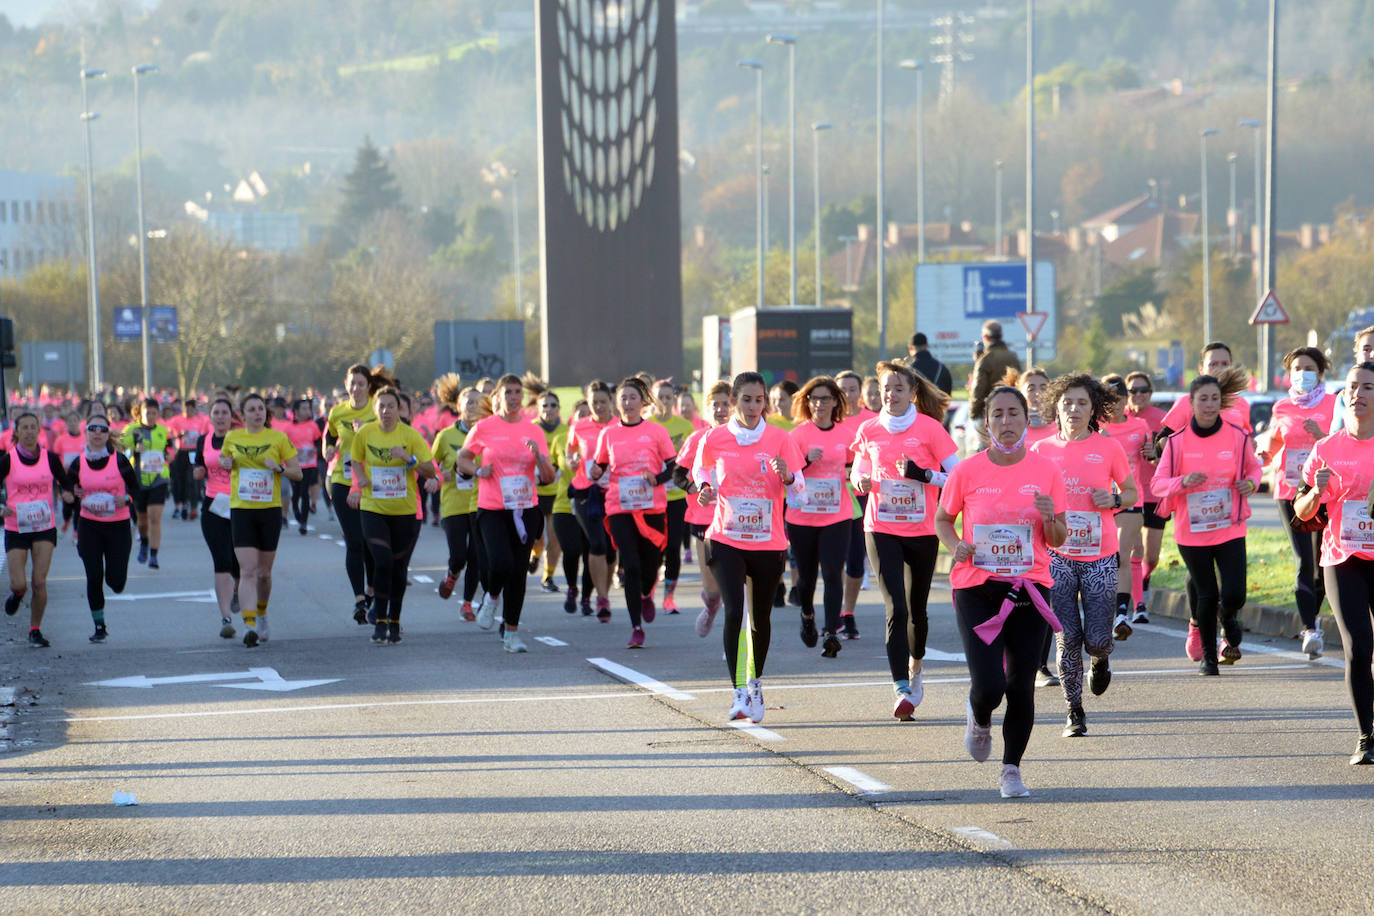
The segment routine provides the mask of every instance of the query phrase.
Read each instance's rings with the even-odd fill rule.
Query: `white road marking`
[[[411,577],[415,583],[433,584],[435,580],[431,576],[416,574]]]
[[[892,791],[892,787],[887,785],[855,768],[851,767],[839,766],[841,767],[826,767],[824,770],[841,780],[855,786],[863,794],[878,794]]]
[[[673,699],[686,701],[695,700],[694,696],[676,689],[642,673],[604,658],[588,658],[589,663],[616,678],[639,686],[655,694],[659,694]]]
[[[193,599],[208,596],[214,601],[214,591],[207,589],[189,591],[182,591],[148,594],[112,594],[106,597],[108,601],[135,601],[173,599],[189,598]]]
[[[332,539],[331,535],[325,534],[319,534],[319,538],[327,541]]]
[[[773,743],[786,741],[781,735],[746,720],[731,720],[729,725],[762,741]]]
[[[535,641],[539,642],[552,647],[564,647],[570,644],[554,637],[548,636],[533,637]]]
[[[940,650],[927,647],[924,658],[930,661],[941,661],[962,662],[966,661],[966,657],[964,653],[960,652],[945,652]]]
[[[988,831],[976,826],[950,828],[952,832],[981,844],[998,848],[1012,848],[1012,843]]]
[[[305,680],[285,680],[273,667],[259,667],[243,672],[230,672],[195,674],[154,678],[140,675],[95,682],[87,682],[84,686],[149,689],[156,686],[201,683],[215,683],[219,686],[226,687],[282,692],[337,682],[339,679]],[[236,680],[254,680],[256,683],[240,684],[216,683]]]
[[[1242,643],[1241,648],[1243,653],[1249,652],[1272,655],[1300,661],[1304,664],[1319,665],[1341,669],[1345,668],[1344,658],[1323,656],[1316,659],[1309,659],[1306,654],[1295,650],[1284,649],[1252,643]],[[1186,628],[1181,630],[1161,626],[1154,624],[1132,624],[1134,629],[1152,633],[1186,639],[1187,633]]]

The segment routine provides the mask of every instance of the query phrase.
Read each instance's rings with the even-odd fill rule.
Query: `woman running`
[[[1129,374],[1126,379],[1129,402],[1126,413],[1144,421],[1149,429],[1153,440],[1141,452],[1146,460],[1141,463],[1138,470],[1137,483],[1143,497],[1143,537],[1130,559],[1132,596],[1136,608],[1131,623],[1148,623],[1149,579],[1159,562],[1164,529],[1168,521],[1158,515],[1158,499],[1153,493],[1152,482],[1158,455],[1158,446],[1154,439],[1161,429],[1166,412],[1152,404],[1153,386],[1148,374],[1137,371]]]
[[[507,373],[496,382],[495,414],[478,422],[468,435],[455,461],[458,472],[478,479],[477,526],[485,560],[488,594],[476,619],[481,628],[490,629],[498,609],[502,611],[504,647],[508,653],[523,653],[529,650],[518,632],[525,594],[527,565],[532,545],[542,531],[543,517],[536,502],[536,487],[553,479],[555,472],[548,458],[546,440],[537,426],[522,416],[523,385],[520,377]]]
[[[1321,557],[1326,589],[1341,635],[1346,661],[1346,680],[1359,731],[1356,751],[1349,761],[1352,765],[1374,765],[1374,674],[1370,674],[1374,653],[1374,521],[1370,494],[1374,492],[1374,363],[1365,361],[1352,368],[1347,377],[1343,428],[1315,443],[1302,469],[1302,481],[1293,507],[1298,519],[1315,519],[1323,506],[1329,517],[1322,538]]]
[[[684,443],[676,459],[675,481],[689,496],[685,519],[689,536],[695,541],[702,582],[701,599],[703,607],[696,620],[695,629],[698,636],[704,638],[708,635],[721,604],[721,593],[709,563],[707,530],[712,521],[714,512],[712,507],[701,505],[696,498],[698,487],[691,477],[691,471],[701,439],[710,429],[724,425],[729,421],[732,407],[731,384],[723,379],[713,384],[706,395],[711,416],[711,425],[693,432]]]
[[[1113,373],[1103,377],[1102,382],[1110,395],[1107,419],[1101,424],[1100,431],[1120,444],[1126,456],[1129,470],[1137,489],[1137,501],[1118,511],[1115,517],[1118,547],[1118,559],[1115,614],[1113,631],[1116,641],[1125,641],[1132,634],[1132,585],[1130,559],[1138,549],[1143,525],[1143,512],[1139,501],[1140,469],[1154,453],[1151,431],[1144,420],[1126,414],[1125,407],[1128,400],[1128,390],[1125,380],[1118,374]]]
[[[1270,456],[1274,465],[1273,494],[1294,553],[1295,571],[1295,603],[1302,621],[1301,650],[1315,660],[1324,651],[1324,637],[1318,622],[1318,615],[1325,592],[1323,577],[1318,571],[1323,529],[1318,524],[1304,525],[1295,521],[1294,502],[1297,487],[1302,481],[1302,468],[1315,443],[1331,429],[1338,395],[1326,393],[1323,378],[1330,365],[1325,353],[1315,347],[1300,347],[1285,355],[1283,365],[1291,377],[1288,397],[1275,402],[1271,421]]]
[[[48,648],[50,644],[41,631],[47,600],[47,577],[57,536],[53,505],[54,485],[71,490],[67,474],[58,457],[39,443],[41,430],[39,418],[31,412],[23,412],[15,420],[13,447],[0,454],[0,481],[5,487],[5,502],[0,507],[5,529],[5,547],[11,592],[4,604],[5,614],[14,616],[31,583],[32,591],[28,645],[32,648]],[[26,570],[31,558],[31,575],[26,581]]]
[[[681,613],[675,598],[675,588],[681,573],[682,551],[685,535],[685,520],[688,503],[687,495],[674,480],[669,480],[666,486],[667,503],[666,508],[667,542],[663,555],[664,596],[662,606],[666,613],[673,615]],[[659,379],[656,384],[650,419],[666,429],[673,444],[675,457],[694,429],[689,420],[675,413],[673,409],[678,400],[677,389],[671,379]],[[656,569],[647,574],[656,578],[658,573]]]
[[[854,616],[860,591],[867,589],[867,566],[866,543],[863,525],[851,525],[851,536],[845,563],[844,594],[841,615],[844,639],[857,639],[859,635]],[[853,370],[845,370],[835,377],[843,393],[847,410],[845,421],[852,439],[861,424],[877,416],[875,412],[868,409],[863,400],[863,378]],[[867,495],[854,492],[860,518],[866,513]]]
[[[388,386],[378,391],[372,401],[378,419],[361,427],[354,435],[350,451],[355,480],[348,499],[349,508],[361,509],[361,526],[374,566],[374,644],[398,644],[401,640],[400,619],[410,559],[421,529],[417,477],[431,478],[435,475],[431,450],[419,432],[401,420],[402,398],[398,389]]]
[[[1010,368],[1003,379],[1003,384],[1014,386],[1025,396],[1029,409],[1026,445],[1028,449],[1041,440],[1054,437],[1057,433],[1056,425],[1047,419],[1039,406],[1050,381],[1045,370],[1039,367],[1030,367],[1020,372]],[[1036,687],[1060,687],[1060,679],[1049,667],[1050,656],[1055,647],[1055,634],[1047,630],[1036,677]],[[978,448],[982,447],[980,434],[978,434]]]
[[[133,463],[140,476],[141,485],[136,505],[140,545],[137,559],[139,563],[147,563],[150,569],[159,569],[158,553],[161,541],[163,512],[170,488],[170,476],[167,457],[167,449],[171,436],[170,430],[162,424],[158,399],[149,396],[141,402],[140,422],[126,427],[120,438],[121,447],[133,453]]]
[[[63,431],[53,438],[51,450],[59,456],[63,467],[69,468],[85,449],[88,437],[83,433],[81,416],[75,411],[68,411],[63,418],[64,424]],[[79,509],[79,501],[68,502],[64,500],[62,507],[62,522],[61,533],[66,534]],[[108,420],[104,419],[102,423],[108,436]],[[73,529],[73,541],[78,539],[78,532]]]
[[[1049,419],[1057,424],[1058,435],[1035,444],[1031,452],[1050,460],[1061,475],[1066,493],[1067,538],[1050,551],[1053,609],[1063,629],[1058,634],[1058,667],[1068,713],[1063,737],[1080,737],[1088,733],[1082,699],[1084,650],[1092,658],[1089,687],[1096,697],[1106,692],[1112,676],[1109,660],[1113,647],[1114,596],[1118,585],[1118,535],[1113,513],[1135,504],[1138,495],[1125,451],[1119,442],[1099,432],[1107,420],[1114,394],[1089,374],[1062,375],[1050,384],[1043,399]]]
[[[1179,509],[1173,534],[1197,599],[1186,642],[1189,656],[1200,661],[1200,675],[1219,675],[1218,663],[1232,664],[1241,657],[1242,629],[1238,615],[1246,600],[1246,519],[1252,514],[1248,498],[1257,488],[1261,470],[1249,435],[1220,416],[1246,388],[1246,374],[1241,368],[1227,368],[1217,377],[1206,375],[1195,377],[1188,390],[1193,416],[1181,431],[1169,435],[1151,486],[1161,499],[1159,513],[1166,517]],[[1218,613],[1225,639],[1217,652]]]
[[[267,612],[271,589],[271,575],[283,522],[281,512],[282,499],[281,478],[299,482],[301,473],[296,461],[296,451],[284,433],[267,427],[268,407],[262,395],[251,393],[244,396],[240,406],[244,422],[244,428],[230,430],[224,438],[219,458],[220,468],[230,471],[230,517],[233,545],[241,572],[238,590],[245,633],[243,641],[246,647],[255,647],[269,639]]]
[[[481,553],[476,534],[476,504],[475,477],[458,472],[455,465],[456,458],[473,426],[491,413],[481,393],[474,387],[462,388],[459,374],[451,373],[437,379],[436,389],[441,402],[458,414],[453,423],[438,433],[431,448],[433,459],[440,472],[440,479],[426,480],[425,487],[430,490],[438,489],[440,494],[440,515],[448,549],[447,572],[438,589],[441,598],[448,600],[457,584],[458,576],[464,574],[462,616],[465,621],[474,621],[473,601],[480,581]]]
[[[1004,744],[999,784],[1002,798],[1028,797],[1019,767],[1034,725],[1034,681],[1047,626],[1056,631],[1061,627],[1047,601],[1051,581],[1049,548],[1062,545],[1068,534],[1064,511],[1066,494],[1062,476],[1052,462],[1025,449],[1029,404],[1016,388],[999,386],[989,394],[984,412],[989,448],[961,462],[947,479],[936,516],[936,531],[941,542],[954,556],[950,578],[956,617],[972,680],[966,707],[965,748],[975,761],[984,762],[991,753],[991,714],[1005,699],[1007,705],[1002,728]],[[953,526],[960,517],[962,536]]]
[[[861,425],[854,439],[854,468],[852,476],[858,490],[869,495],[863,522],[871,568],[875,570],[886,610],[885,644],[896,698],[892,716],[910,722],[923,697],[923,663],[928,632],[927,601],[939,547],[932,510],[947,475],[958,463],[958,449],[942,425],[949,397],[924,378],[899,362],[882,362],[876,367],[883,393],[883,412]]]
[[[318,459],[322,433],[313,415],[313,405],[309,399],[299,398],[292,404],[292,420],[279,426],[297,451],[297,459],[302,472],[301,481],[291,487],[291,507],[300,535],[305,536],[308,532],[308,520],[311,513],[315,511],[319,488]]]
[[[539,487],[537,492],[540,509],[545,521],[543,561],[542,591],[557,594],[559,590],[553,581],[553,575],[561,555],[561,546],[552,522],[554,507],[561,489],[567,489],[560,470],[554,481]],[[549,454],[552,458],[556,443],[560,438],[565,439],[569,431],[561,416],[561,402],[557,394],[545,386],[539,393],[535,402],[538,412],[535,421],[544,434]]]
[[[326,459],[332,461],[329,486],[330,498],[343,535],[345,546],[345,567],[355,598],[353,618],[359,625],[366,625],[373,600],[373,563],[363,537],[359,512],[348,506],[348,494],[352,485],[351,462],[351,445],[356,429],[376,418],[370,399],[376,384],[371,372],[365,365],[355,364],[347,369],[345,383],[348,399],[330,410],[325,432]]]
[[[691,475],[700,488],[696,498],[701,506],[715,504],[708,532],[710,565],[721,590],[725,612],[724,643],[727,667],[735,691],[729,717],[762,723],[765,709],[761,683],[771,636],[770,618],[775,590],[782,579],[787,541],[783,526],[784,494],[804,494],[803,459],[794,441],[786,433],[762,420],[768,401],[767,386],[759,372],[737,374],[732,385],[733,414],[725,426],[712,429],[702,437]],[[746,600],[750,620],[745,628]]]
[[[78,552],[85,568],[87,599],[94,626],[90,642],[103,643],[108,635],[104,612],[106,584],[117,594],[122,592],[126,584],[132,545],[129,506],[139,490],[139,477],[124,455],[111,451],[108,419],[97,416],[87,421],[85,446],[67,467],[67,477],[73,484],[72,494],[64,494],[78,509]]]
[[[575,614],[580,607],[584,616],[593,614],[589,596],[592,589],[590,570],[587,564],[587,542],[574,514],[569,488],[573,477],[573,469],[568,465],[567,452],[570,425],[566,423],[550,442],[550,459],[559,475],[557,491],[552,507],[551,522],[554,528],[554,538],[559,548],[566,585],[564,607],[566,613]],[[579,400],[573,407],[571,417],[573,422],[590,413],[584,400]],[[579,606],[579,568],[581,568],[581,602]]]
[[[798,422],[790,434],[803,457],[807,486],[802,497],[789,499],[785,522],[790,545],[798,568],[798,596],[801,607],[801,641],[809,648],[816,647],[819,635],[824,637],[822,657],[835,658],[841,647],[838,635],[843,594],[843,574],[852,526],[856,524],[853,499],[847,472],[853,460],[853,431],[844,422],[846,403],[837,382],[826,375],[810,379],[795,395],[791,414]],[[818,634],[815,620],[815,595],[818,571],[824,586],[824,629]]]
[[[613,400],[610,387],[598,379],[586,385],[585,392],[592,414],[575,422],[570,430],[567,452],[567,460],[574,473],[569,492],[572,499],[574,512],[587,540],[588,561],[596,591],[596,616],[603,624],[611,620],[609,596],[610,577],[610,543],[604,524],[605,512],[605,488],[591,482],[587,475],[587,466],[595,452],[596,444],[602,431],[615,421],[612,411]]]
[[[200,515],[201,531],[212,559],[214,574],[214,590],[221,623],[220,636],[226,639],[234,638],[236,632],[232,622],[234,603],[240,577],[240,568],[234,548],[231,520],[231,474],[219,463],[224,441],[232,426],[234,418],[234,406],[227,398],[217,398],[211,405],[209,418],[211,431],[199,439],[193,460],[194,473],[197,480],[204,482],[204,497]]]

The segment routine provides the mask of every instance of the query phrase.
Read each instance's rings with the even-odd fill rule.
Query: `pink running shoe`
[[[675,615],[680,613],[680,609],[675,600],[674,593],[669,592],[664,596],[663,607],[666,613],[670,615]]]
[[[641,607],[641,616],[644,623],[652,623],[656,618],[656,606],[652,595],[647,595],[642,598]]]
[[[642,627],[634,627],[626,648],[635,649],[643,648],[645,643],[645,632]]]
[[[596,604],[597,609],[596,616],[599,622],[607,623],[611,620],[612,614],[610,607],[610,603],[608,598],[598,598]]]
[[[1188,625],[1188,629],[1186,641],[1186,653],[1188,658],[1195,662],[1200,661],[1203,656],[1202,638],[1200,631],[1196,625],[1190,620]]]

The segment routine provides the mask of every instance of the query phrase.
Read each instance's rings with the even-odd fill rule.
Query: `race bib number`
[[[1347,500],[1342,502],[1341,511],[1340,542],[1343,550],[1349,553],[1374,551],[1374,521],[1371,521],[1366,500]]]
[[[1300,486],[1302,482],[1302,468],[1311,451],[1310,449],[1286,449],[1283,471],[1283,480],[1285,484],[1294,487]]]
[[[730,539],[743,542],[762,542],[772,538],[772,501],[766,498],[722,497],[720,499],[719,511],[723,512],[722,532]]]
[[[801,511],[818,514],[832,514],[839,511],[843,494],[842,480],[834,478],[807,478],[805,482],[805,486],[800,506]]]
[[[995,575],[1002,576],[1018,576],[1030,572],[1034,564],[1034,554],[1032,526],[1027,524],[992,524],[988,525],[974,525],[974,565]]]
[[[215,515],[225,519],[229,519],[231,515],[231,508],[229,495],[226,493],[221,493],[212,498],[208,511]]]
[[[115,496],[110,493],[88,493],[82,497],[81,507],[88,515],[98,518],[109,518],[114,516],[117,510]]]
[[[926,513],[924,484],[904,479],[885,479],[879,481],[877,493],[877,501],[876,517],[878,521],[899,523],[906,522],[922,522],[925,518]]]
[[[403,499],[407,496],[406,468],[399,466],[382,467],[378,466],[369,466],[372,497],[376,499]]]
[[[473,489],[475,478],[466,478],[455,473],[453,479],[453,483],[456,490],[463,491],[470,491]]]
[[[1198,533],[1222,529],[1231,525],[1232,507],[1232,491],[1228,489],[1212,489],[1187,493],[1187,509],[1190,532]]]
[[[300,466],[306,468],[315,466],[317,459],[316,448],[312,445],[305,445],[300,448],[298,452],[298,462]]]
[[[531,507],[534,503],[534,492],[530,479],[522,475],[507,475],[499,478],[503,507],[507,509],[522,509]]]
[[[160,475],[166,466],[165,456],[161,452],[155,451],[145,451],[140,454],[140,469],[143,474],[151,476],[155,476]]]
[[[1071,557],[1078,556],[1096,556],[1102,552],[1102,513],[1094,511],[1080,511],[1068,510],[1065,514],[1068,531],[1067,539],[1057,550],[1062,555]]]
[[[273,472],[265,469],[240,468],[238,472],[238,497],[242,502],[259,503],[271,503],[274,495]]]
[[[51,505],[47,500],[18,503],[15,507],[17,531],[21,533],[34,533],[54,528],[54,517]]]
[[[197,446],[200,435],[198,431],[188,429],[183,433],[182,440],[182,448],[187,449],[193,449]]]
[[[631,511],[647,510],[653,508],[653,489],[642,477],[626,475],[618,478],[617,485],[619,502],[622,510]]]

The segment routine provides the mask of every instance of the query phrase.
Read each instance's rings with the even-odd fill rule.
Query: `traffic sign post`
[[[1033,341],[1037,339],[1049,316],[1047,312],[1027,312],[1023,311],[1017,313],[1017,318],[1025,329],[1029,340]]]
[[[1259,329],[1257,350],[1261,385],[1263,391],[1268,391],[1271,386],[1270,369],[1271,325],[1290,323],[1290,317],[1272,288],[1271,288],[1259,303],[1249,319],[1249,323]]]

